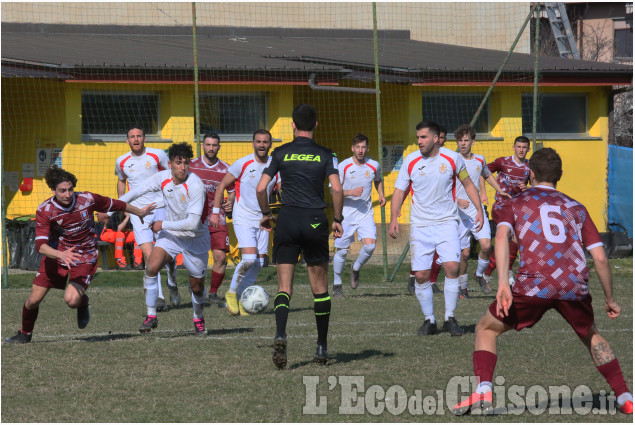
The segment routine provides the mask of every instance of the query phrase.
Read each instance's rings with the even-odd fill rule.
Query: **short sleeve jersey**
[[[522,295],[564,300],[578,300],[587,297],[589,273],[583,248],[588,250],[602,245],[601,238],[596,227],[584,206],[571,198],[547,186],[537,186],[527,189],[502,205],[499,226],[508,226],[515,234],[519,242],[520,250],[520,263],[513,292]]]
[[[54,197],[50,198],[39,205],[36,214],[36,225],[35,240],[37,249],[46,244],[62,252],[75,247],[75,252],[80,255],[79,263],[87,263],[92,264],[96,262],[98,254],[94,230],[94,212],[124,211],[127,203],[89,192],[75,192],[71,205],[65,208],[57,203]]]
[[[325,178],[334,174],[338,174],[338,163],[337,156],[329,149],[318,144],[314,140],[304,137],[297,137],[291,142],[280,146],[272,152],[270,163],[263,172],[273,178],[279,171],[282,184],[281,202],[283,207],[297,207],[311,209],[322,209],[326,207],[324,194]]]
[[[509,156],[507,157],[501,157],[488,164],[488,168],[491,173],[497,172],[497,180],[501,188],[507,193],[513,197],[522,192],[521,191],[520,184],[527,184],[529,181],[530,171],[527,160],[524,160],[520,165],[514,160],[514,156]],[[498,202],[503,202],[508,200],[497,193],[494,198]]]
[[[229,168],[228,171],[236,180],[235,186],[236,196],[236,200],[232,214],[234,225],[241,225],[253,227],[259,227],[259,223],[262,217],[262,213],[257,200],[256,189],[262,175],[262,173],[271,160],[270,156],[265,164],[255,160],[255,154],[252,153],[235,161]],[[275,185],[280,182],[277,174],[270,182],[267,187],[267,194],[270,195]]]
[[[207,205],[205,201],[206,194],[205,187],[200,178],[195,174],[190,172],[185,182],[178,185],[174,183],[171,170],[165,170],[156,174],[146,182],[144,191],[159,192],[163,196],[165,207],[165,218],[162,224],[163,230],[177,237],[184,238],[193,238],[208,234],[207,225],[208,212]],[[189,219],[190,215],[195,215],[199,217],[198,224],[193,230],[187,230],[179,229],[179,222]]]
[[[438,154],[432,157],[423,156],[418,150],[410,154],[404,159],[395,183],[395,188],[405,191],[411,190],[412,198],[412,204],[410,216],[410,226],[429,226],[458,220],[456,201],[456,192],[457,176],[462,179],[467,177],[464,163],[459,154],[441,146]]]
[[[360,197],[344,197],[343,210],[343,216],[347,223],[358,224],[367,219],[368,215],[372,215],[372,201],[371,197],[373,182],[381,181],[381,170],[378,162],[367,157],[363,165],[356,165],[352,157],[341,162],[338,166],[340,181],[344,190],[351,190],[359,187],[363,187],[363,191]]]
[[[212,211],[217,188],[224,177],[229,167],[227,163],[219,159],[216,163],[210,166],[204,160],[202,156],[191,161],[190,166],[190,171],[197,175],[203,183],[205,187],[206,193],[207,210]],[[221,207],[219,215],[219,220],[221,225],[226,225],[226,219],[224,211]],[[232,185],[227,188],[228,193],[234,191],[234,185]]]
[[[469,176],[478,191],[480,185],[479,178],[482,176],[485,180],[491,175],[486,162],[484,156],[477,154],[472,154],[472,158],[468,159],[462,158]],[[458,180],[456,183],[457,187],[456,198],[468,200],[470,204],[466,209],[458,208],[459,213],[466,215],[474,219],[476,216],[477,212],[476,208],[470,200],[462,184]]]
[[[163,150],[147,147],[145,147],[145,151],[141,156],[136,156],[129,152],[117,158],[116,162],[115,173],[121,181],[127,181],[128,186],[128,190],[132,190],[146,183],[144,182],[158,172],[169,168],[167,155]],[[131,204],[137,207],[141,208],[153,202],[159,207],[163,206],[160,194],[150,192],[145,195],[134,200]]]

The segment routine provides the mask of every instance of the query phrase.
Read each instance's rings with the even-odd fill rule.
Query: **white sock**
[[[191,297],[192,301],[193,311],[193,318],[195,319],[199,319],[203,318],[203,310],[205,299],[205,290],[203,290],[201,295],[199,296],[195,295],[193,291]]]
[[[243,254],[241,260],[235,269],[230,286],[230,291],[236,292],[247,272],[257,261],[257,254]]]
[[[335,254],[333,258],[334,281],[334,285],[341,285],[342,283],[341,276],[344,266],[347,254],[349,250],[347,249],[338,249]]]
[[[481,394],[492,391],[492,383],[488,381],[483,381],[478,384],[478,385],[475,391],[476,393]]]
[[[158,281],[158,276],[150,277],[144,274],[144,285],[146,301],[147,311],[147,315],[156,316],[157,314],[157,310],[158,288],[159,288]]]
[[[257,258],[253,265],[249,269],[243,278],[239,286],[236,290],[237,294],[242,294],[243,291],[249,287],[255,284],[258,274],[260,270],[264,265],[264,258]]]
[[[459,285],[460,289],[467,289],[468,285],[468,274],[464,274],[464,275],[459,276]]]
[[[415,282],[415,294],[420,303],[422,311],[424,315],[425,320],[430,320],[432,324],[437,322],[434,316],[433,296],[433,292],[430,281],[423,283]]]
[[[481,259],[479,255],[477,265],[476,276],[483,276],[483,274],[487,267],[489,263],[489,259]]]
[[[633,397],[631,393],[629,392],[625,392],[618,396],[617,399],[618,405],[622,406],[623,405],[628,401],[633,401]]]
[[[162,291],[161,277],[160,272],[157,275],[158,296],[158,298],[164,299],[164,297]]]
[[[358,271],[360,270],[362,265],[366,263],[369,260],[373,253],[376,245],[374,244],[366,244],[361,248],[357,259],[353,265],[353,270]]]
[[[167,263],[165,267],[167,271],[168,279],[168,286],[172,286],[173,287],[177,285],[177,280],[176,282],[177,274],[177,267],[176,258],[169,262]]]
[[[454,317],[454,312],[456,308],[458,300],[459,294],[459,279],[450,279],[446,277],[444,286],[445,308],[445,320],[447,321],[449,317]]]

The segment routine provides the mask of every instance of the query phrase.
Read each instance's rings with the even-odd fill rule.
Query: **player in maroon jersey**
[[[492,389],[493,375],[497,359],[497,337],[512,329],[520,330],[535,325],[548,310],[555,309],[570,325],[589,351],[595,365],[614,391],[621,412],[633,414],[632,396],[625,382],[619,363],[609,345],[596,328],[588,285],[589,272],[584,252],[585,247],[591,256],[604,293],[606,311],[610,319],[618,318],[621,308],[614,299],[611,270],[597,229],[584,205],[554,189],[562,174],[562,161],[554,149],[546,148],[535,152],[529,163],[532,188],[524,191],[505,203],[500,211],[495,248],[499,271],[497,297],[475,328],[474,371],[478,384],[473,394],[452,408],[455,414],[463,414],[476,407],[486,412],[492,408]],[[521,257],[515,285],[511,288],[507,277],[509,244],[514,234],[520,246]]]
[[[530,140],[524,136],[520,136],[515,139],[514,146],[514,155],[506,157],[501,157],[488,164],[488,168],[491,173],[497,172],[497,181],[503,191],[513,197],[525,190],[529,181],[529,167],[526,156],[530,149]],[[496,267],[496,260],[495,253],[492,252],[489,264],[482,276],[475,275],[476,280],[482,288],[489,288],[489,283],[491,278],[491,274]],[[495,197],[495,202],[492,207],[492,220],[498,225],[500,211],[508,199],[497,193]],[[514,241],[510,241],[509,248],[509,265],[508,269],[511,273],[507,276],[511,284],[513,284],[513,276],[511,270],[518,253],[518,244]]]
[[[205,133],[203,140],[204,155],[191,161],[190,170],[202,180],[206,188],[207,196],[206,200],[208,211],[212,212],[217,189],[227,172],[229,165],[217,157],[220,147],[220,136],[215,133]],[[209,302],[219,302],[217,292],[224,278],[227,264],[226,256],[229,249],[229,238],[225,215],[226,212],[231,212],[235,196],[234,185],[227,187],[228,195],[228,200],[222,204],[222,207],[219,211],[219,224],[216,228],[210,224],[209,229],[213,261],[210,289],[208,295]],[[224,196],[221,192],[218,196]]]
[[[30,294],[22,309],[22,327],[16,335],[7,339],[5,343],[29,343],[31,339],[40,304],[50,289],[65,289],[64,300],[69,307],[77,310],[77,322],[80,329],[85,328],[90,320],[88,297],[85,293],[97,268],[98,252],[94,230],[94,212],[125,211],[136,215],[141,218],[151,213],[156,207],[152,204],[140,209],[124,202],[89,192],[73,192],[77,181],[74,175],[54,165],[45,172],[45,180],[53,193],[53,197],[40,204],[36,213],[36,250],[43,255],[40,267],[33,282]]]

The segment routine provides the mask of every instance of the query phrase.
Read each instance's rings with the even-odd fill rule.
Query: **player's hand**
[[[143,223],[143,218],[151,213],[156,209],[156,205],[155,203],[151,203],[140,210],[140,214],[138,216],[140,219],[141,223]]]
[[[225,200],[221,205],[221,207],[225,213],[231,212],[233,209],[233,204],[231,203],[227,200]]]
[[[343,229],[341,224],[339,223],[333,222],[332,225],[332,230],[334,239],[340,238],[341,237],[343,233]]]
[[[380,196],[379,199],[379,205],[381,206],[385,206],[386,202],[386,200],[384,196]]]
[[[276,223],[276,218],[271,214],[267,215],[264,215],[261,220],[260,222],[260,226],[261,230],[270,231],[273,229],[273,224]]]
[[[610,319],[614,319],[618,317],[619,316],[621,311],[621,307],[614,301],[605,301],[605,310]]]
[[[497,303],[496,311],[498,315],[504,317],[508,316],[509,310],[512,304],[512,298],[511,289],[508,281],[501,283],[499,280],[499,285],[496,297]]]
[[[399,232],[399,224],[397,220],[392,221],[392,219],[389,226],[389,232],[390,236],[394,239],[397,239]]]
[[[209,223],[212,227],[216,227],[215,228],[219,226],[220,219],[220,215],[217,213],[212,213],[209,217]]]
[[[475,231],[478,232],[482,229],[484,222],[484,216],[483,209],[477,210],[477,214],[475,218],[474,227]]]
[[[109,218],[108,214],[99,212],[97,214],[97,221],[102,223],[107,224],[109,220]]]
[[[58,258],[61,260],[62,264],[63,264],[70,269],[71,266],[75,266],[80,259],[82,257],[81,256],[73,251],[77,248],[73,247],[65,251],[62,251]]]
[[[503,197],[505,197],[509,199],[513,198],[512,197],[511,195],[506,192],[502,190],[501,190],[498,194]]]
[[[349,191],[349,196],[352,197],[359,197],[362,195],[363,191],[363,187],[359,186],[361,187],[358,187]]]
[[[486,193],[481,193],[481,201],[482,205],[489,205],[489,201]]]
[[[157,233],[162,230],[162,220],[158,220],[160,221],[153,222],[151,226],[152,231],[155,233]]]
[[[524,191],[526,188],[526,186],[524,182],[520,182],[522,183],[519,183],[519,187],[521,191]]]
[[[457,198],[456,201],[459,208],[464,209],[468,208],[470,204],[470,203],[468,200]]]

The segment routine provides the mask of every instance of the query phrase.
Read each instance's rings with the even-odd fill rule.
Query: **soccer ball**
[[[241,304],[245,311],[251,314],[256,314],[265,311],[269,305],[270,297],[266,290],[262,287],[257,285],[253,285],[244,290],[240,298]]]

